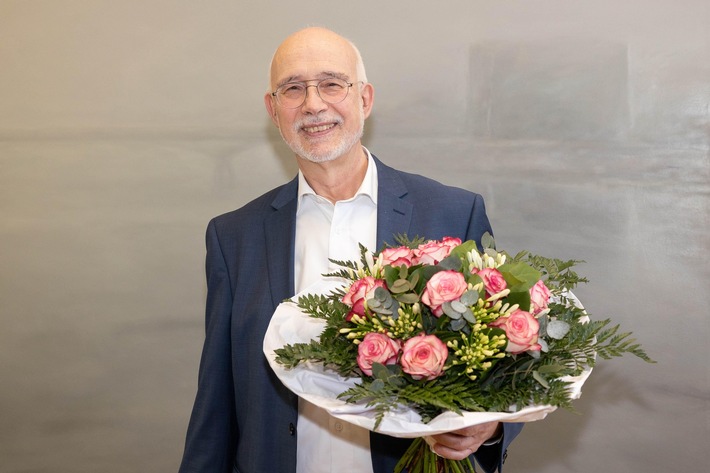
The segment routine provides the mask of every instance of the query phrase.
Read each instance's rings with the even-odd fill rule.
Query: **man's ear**
[[[279,123],[274,104],[274,99],[271,93],[267,92],[264,97],[265,106],[270,117],[272,121],[276,126],[278,128],[280,128]]]
[[[363,108],[364,117],[367,118],[370,114],[373,106],[374,100],[374,88],[371,83],[366,83],[362,86],[361,93],[361,97]]]

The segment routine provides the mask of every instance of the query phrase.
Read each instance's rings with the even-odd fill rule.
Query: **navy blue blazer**
[[[298,398],[281,384],[268,365],[262,351],[263,338],[272,314],[279,303],[294,295],[294,245],[298,181],[294,179],[234,211],[215,218],[209,223],[206,235],[206,271],[208,290],[206,309],[206,334],[199,371],[198,389],[188,429],[180,473],[295,473]],[[393,235],[404,234],[432,239],[449,236],[479,241],[482,234],[491,230],[481,196],[461,189],[445,186],[430,179],[392,169],[375,158],[378,172],[378,191],[377,242],[393,242]],[[375,473],[390,473],[411,441],[371,433],[371,454]],[[495,447],[481,447],[475,456],[487,472],[502,466],[508,445],[521,429],[521,424],[505,424],[504,442]]]

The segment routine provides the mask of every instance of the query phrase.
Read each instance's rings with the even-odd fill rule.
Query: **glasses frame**
[[[308,89],[315,86],[318,97],[324,102],[330,104],[337,104],[343,102],[347,97],[351,88],[357,83],[361,83],[364,81],[359,81],[349,82],[336,77],[329,77],[321,79],[315,79],[308,81],[293,81],[282,84],[270,94],[280,106],[289,109],[296,109],[301,107],[306,101],[308,94]],[[318,86],[325,81],[334,80],[342,80],[347,85],[345,95],[339,100],[335,102],[332,102],[322,97]],[[283,104],[279,98],[278,91],[291,84],[303,84],[305,88],[302,102],[299,105],[290,107]],[[315,84],[308,84],[308,82],[312,82],[317,81]]]

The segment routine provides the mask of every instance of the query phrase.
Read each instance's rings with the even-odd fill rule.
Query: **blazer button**
[[[289,423],[289,434],[292,436],[294,436],[296,432],[296,428],[294,424],[293,423]]]

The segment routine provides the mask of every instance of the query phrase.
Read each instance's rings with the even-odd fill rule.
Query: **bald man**
[[[208,288],[205,338],[195,403],[189,426],[180,473],[316,473],[337,472],[360,473],[390,473],[411,441],[373,433],[330,417],[326,412],[292,394],[281,384],[267,364],[260,347],[271,316],[281,301],[305,289],[334,268],[329,260],[358,260],[360,243],[375,251],[401,233],[435,239],[451,236],[479,241],[484,232],[492,232],[481,196],[387,167],[361,145],[361,137],[374,103],[374,87],[368,83],[361,55],[352,42],[325,28],[308,28],[292,34],[279,46],[272,59],[269,91],[263,96],[267,112],[294,155],[300,172],[292,181],[272,190],[239,209],[213,219],[208,226],[206,268]],[[501,424],[494,422],[432,437],[432,449],[441,456],[457,460],[473,455],[486,472],[502,468],[508,445],[521,429],[521,424]]]

